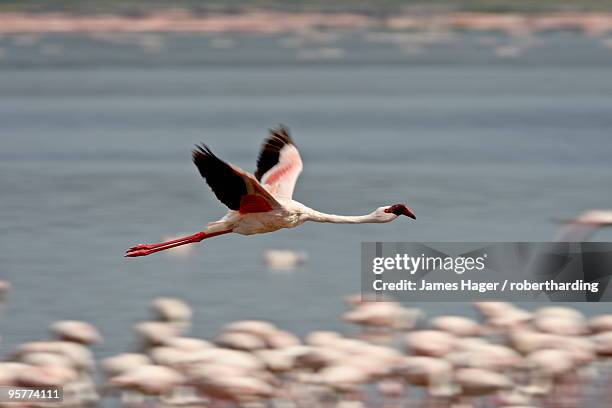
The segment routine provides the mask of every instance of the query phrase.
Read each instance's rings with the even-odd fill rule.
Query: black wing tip
[[[192,151],[192,157],[194,161],[204,158],[209,157],[215,157],[215,156],[210,149],[209,146],[204,143],[200,144],[202,145],[195,145],[195,147]]]
[[[192,151],[193,161],[200,174],[211,188],[216,197],[231,210],[239,210],[241,199],[247,192],[247,186],[241,175],[227,163],[216,156],[206,144],[202,143],[201,145],[196,145]]]
[[[270,129],[269,130],[271,137],[275,138],[279,138],[286,144],[293,144],[293,141],[290,135],[289,131],[289,127],[283,124],[278,124],[277,126]]]

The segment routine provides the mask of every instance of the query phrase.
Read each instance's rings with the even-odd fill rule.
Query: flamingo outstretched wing
[[[281,126],[270,130],[270,135],[265,141],[262,147],[257,163],[257,169],[254,175],[266,189],[275,197],[291,199],[298,178],[303,168],[303,164],[298,150],[289,135],[287,127]]]
[[[193,160],[201,175],[206,181],[218,199],[230,209],[242,213],[248,213],[265,212],[281,206],[264,187],[252,175],[237,167],[227,163],[217,157],[206,145],[202,145],[193,150]]]

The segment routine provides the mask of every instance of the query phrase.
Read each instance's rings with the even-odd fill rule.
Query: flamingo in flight
[[[229,208],[228,213],[220,220],[210,223],[204,231],[169,241],[155,244],[143,244],[132,247],[126,251],[126,257],[137,257],[144,256],[183,245],[199,242],[205,239],[229,233],[248,235],[272,232],[284,228],[293,228],[307,221],[330,223],[360,224],[365,223],[385,223],[393,221],[402,215],[417,219],[411,209],[404,204],[397,204],[380,207],[368,214],[359,216],[345,216],[322,213],[291,199],[297,179],[303,168],[301,157],[286,128],[280,127],[270,130],[270,135],[263,144],[257,163],[257,169],[254,175],[221,160],[205,145],[199,146],[193,151],[193,160],[199,171],[218,199]]]

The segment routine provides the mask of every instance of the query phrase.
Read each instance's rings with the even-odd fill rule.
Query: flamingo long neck
[[[382,219],[378,217],[373,213],[368,214],[364,215],[354,216],[349,216],[330,214],[325,213],[314,210],[311,210],[308,219],[311,221],[325,223],[357,224],[370,223],[382,223],[387,221]]]

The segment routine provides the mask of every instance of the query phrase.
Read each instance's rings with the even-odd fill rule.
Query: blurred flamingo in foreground
[[[358,216],[345,216],[322,213],[291,199],[299,175],[303,167],[300,155],[288,133],[287,128],[281,126],[276,129],[271,130],[271,134],[264,143],[257,162],[257,169],[254,176],[235,166],[221,160],[205,145],[193,151],[193,160],[199,171],[219,200],[229,208],[229,212],[220,220],[209,224],[206,230],[173,240],[156,244],[141,244],[128,249],[125,256],[130,257],[143,256],[183,245],[199,242],[204,239],[233,232],[244,235],[248,235],[271,232],[284,228],[293,228],[307,221],[330,223],[344,223],[353,224],[390,222],[402,215],[415,219],[415,215],[410,208],[403,204],[395,204],[378,208],[369,214]]]
[[[572,219],[559,219],[558,221],[565,225],[564,226],[557,235],[556,240],[563,242],[576,242],[585,241],[599,229],[612,226],[612,210],[589,210],[584,212],[577,217]]]

